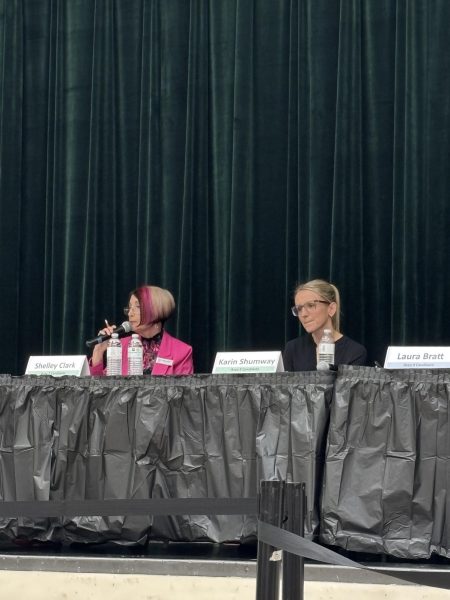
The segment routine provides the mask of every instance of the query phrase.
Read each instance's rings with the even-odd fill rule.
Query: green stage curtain
[[[196,371],[210,371],[216,351],[244,349],[279,349],[300,330],[289,311],[294,283],[314,277],[330,278],[342,291],[344,332],[368,346],[370,359],[382,362],[388,344],[450,344],[445,312],[450,298],[447,270],[449,253],[450,53],[448,41],[450,2],[443,0],[0,0],[0,309],[4,330],[0,359],[0,372],[23,373],[28,354],[84,354],[84,340],[94,335],[106,319],[120,324],[128,291],[144,281],[171,289],[177,301],[177,316],[167,324],[169,330],[194,346]]]

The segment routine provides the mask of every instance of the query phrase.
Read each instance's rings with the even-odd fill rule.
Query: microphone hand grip
[[[105,341],[111,337],[110,335],[101,335],[94,338],[86,341],[86,347],[91,348],[96,345]]]
[[[100,335],[90,340],[86,340],[86,347],[90,348],[109,339],[110,339],[111,335],[107,334]],[[128,321],[124,321],[121,325],[114,330],[114,333],[122,334],[123,333],[129,333],[131,330],[131,326]]]

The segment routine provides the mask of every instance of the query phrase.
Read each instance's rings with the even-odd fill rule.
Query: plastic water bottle
[[[318,355],[317,370],[328,370],[330,365],[334,365],[335,357],[335,344],[331,329],[324,329],[323,334],[319,342],[318,349]]]
[[[111,337],[108,343],[107,352],[107,365],[106,370],[108,376],[116,376],[122,374],[122,347],[118,337],[118,333],[112,333]]]
[[[134,333],[131,340],[130,344],[128,348],[128,375],[143,375],[143,349],[142,344],[140,340],[139,335]]]

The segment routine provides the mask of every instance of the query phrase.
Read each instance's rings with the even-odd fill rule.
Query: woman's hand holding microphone
[[[108,340],[107,340],[98,344],[94,347],[92,357],[92,365],[94,366],[98,364],[103,362],[103,357],[108,345]],[[111,336],[111,335],[117,327],[109,324],[107,319],[105,319],[105,327],[98,332],[98,335],[106,335]]]

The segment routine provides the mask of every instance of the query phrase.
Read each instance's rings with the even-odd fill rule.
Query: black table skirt
[[[255,497],[261,479],[289,479],[306,482],[308,502],[306,530],[308,537],[349,550],[410,558],[429,558],[433,553],[449,556],[449,431],[448,406],[450,371],[388,371],[365,367],[340,367],[339,373],[316,372],[263,375],[197,375],[185,377],[69,378],[0,376],[0,500],[36,500],[201,497]],[[35,540],[57,542],[140,544],[152,539],[180,541],[241,542],[256,537],[256,516],[182,516],[164,517],[127,516],[29,519],[0,519],[0,543],[13,540]]]
[[[450,507],[450,481],[449,458],[450,424],[449,418],[450,370],[422,370],[388,371],[362,367],[342,367],[336,380],[331,411],[321,513],[321,541],[354,551],[383,553],[404,558],[427,558],[434,553],[449,557]]]
[[[308,535],[318,534],[318,497],[324,460],[325,439],[333,386],[334,373],[295,373],[254,376],[242,375],[198,375],[190,377],[62,378],[28,376],[20,377],[0,376],[0,492],[2,500],[35,500],[200,497],[255,497],[261,479],[285,479],[290,472],[293,480],[306,482],[308,499]],[[0,540],[23,539],[70,543],[112,541],[123,544],[145,543],[149,539],[188,541],[242,541],[256,536],[256,516],[186,516],[167,517],[85,517],[61,519],[0,519]]]

